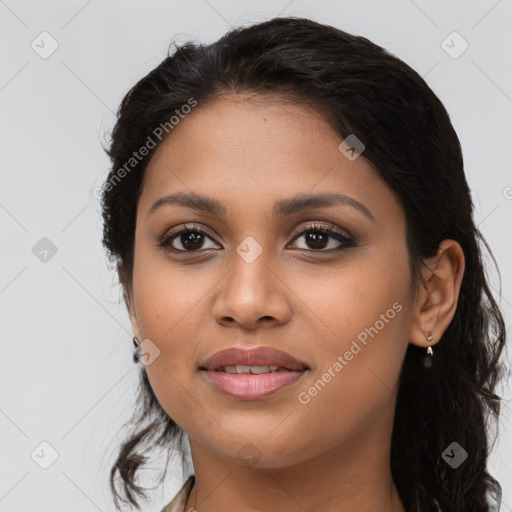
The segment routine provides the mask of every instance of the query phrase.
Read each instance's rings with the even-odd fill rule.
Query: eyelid
[[[198,231],[207,234],[210,238],[215,239],[216,235],[212,231],[206,227],[202,225],[194,223],[184,223],[186,224],[181,224],[172,228],[166,231],[164,235],[161,237],[161,241],[169,240],[173,236],[187,231],[193,231],[197,230]]]
[[[322,221],[310,221],[310,222],[300,226],[293,230],[289,237],[295,239],[297,235],[302,235],[306,231],[310,230],[313,231],[315,230],[335,233],[343,237],[353,239],[353,235],[347,231],[339,228],[334,224],[330,222]]]

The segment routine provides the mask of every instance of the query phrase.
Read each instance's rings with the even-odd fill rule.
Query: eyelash
[[[334,249],[323,250],[305,249],[298,249],[306,252],[327,253],[340,252],[358,245],[352,236],[345,235],[324,225],[316,223],[313,223],[304,227],[301,231],[293,233],[292,238],[292,242],[299,238],[306,233],[325,234],[341,242],[340,246]],[[194,250],[183,250],[172,247],[172,242],[179,236],[183,234],[190,233],[205,235],[213,239],[213,235],[208,231],[202,228],[193,225],[188,228],[185,224],[185,228],[179,231],[164,235],[157,243],[160,248],[173,253],[198,253],[205,250],[200,249]],[[333,224],[328,225],[333,227]]]

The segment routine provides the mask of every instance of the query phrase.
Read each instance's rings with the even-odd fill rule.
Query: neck
[[[194,464],[196,480],[185,509],[200,512],[223,512],[227,509],[242,512],[276,510],[281,512],[314,511],[331,512],[373,511],[388,512],[406,512],[391,476],[388,451],[379,452],[378,445],[361,446],[353,440],[327,452],[299,463],[285,467],[256,468],[212,452],[190,440],[191,451]]]

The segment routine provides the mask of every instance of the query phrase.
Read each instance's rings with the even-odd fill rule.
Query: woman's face
[[[163,408],[187,433],[191,443],[214,455],[260,467],[285,467],[340,448],[345,456],[356,455],[362,443],[381,442],[391,433],[397,384],[410,333],[413,309],[404,213],[394,193],[361,154],[339,150],[342,140],[312,108],[264,100],[255,102],[245,95],[230,95],[192,110],[172,131],[156,151],[148,167],[137,211],[133,281],[130,312],[134,333],[150,348],[146,367],[152,387]],[[287,352],[309,368],[289,385],[263,397],[230,396],[213,385],[200,367],[214,353],[234,346],[248,349],[265,346]],[[174,193],[202,195],[220,206],[213,212],[164,201],[152,209],[156,201]],[[311,202],[295,209],[289,201],[334,194],[350,197],[324,206]],[[168,239],[186,227],[193,233]],[[166,247],[157,245],[168,236]]]

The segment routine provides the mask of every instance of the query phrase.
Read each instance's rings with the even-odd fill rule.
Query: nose
[[[274,270],[269,267],[267,258],[262,254],[254,261],[249,263],[237,255],[231,269],[222,280],[218,293],[213,297],[212,314],[216,322],[225,326],[239,326],[252,331],[264,325],[280,325],[289,321],[291,317],[291,307],[287,295],[288,289]]]

